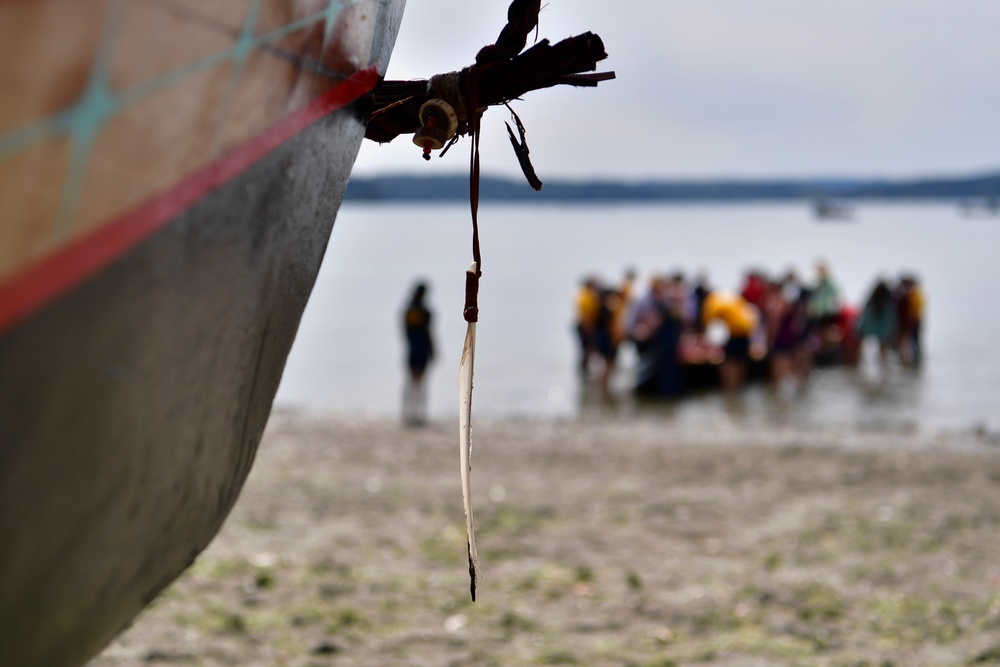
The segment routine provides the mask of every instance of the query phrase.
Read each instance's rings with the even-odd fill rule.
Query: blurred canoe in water
[[[0,665],[60,667],[82,664],[96,653],[204,550],[235,502],[254,457],[303,308],[310,294],[365,127],[367,96],[384,73],[402,14],[404,0],[0,0],[0,332]]]

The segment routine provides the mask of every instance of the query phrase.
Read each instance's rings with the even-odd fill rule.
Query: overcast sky
[[[1000,0],[591,0],[548,0],[540,16],[539,36],[554,41],[590,30],[602,36],[609,56],[598,69],[615,69],[618,78],[593,89],[566,88],[538,91],[513,105],[526,126],[532,161],[541,178],[622,178],[631,180],[666,177],[873,176],[955,175],[1000,168],[1000,80]],[[421,78],[469,65],[480,47],[494,41],[506,19],[506,0],[409,0],[387,78]],[[354,172],[360,175],[407,172],[436,174],[468,171],[468,140],[464,140],[444,158],[425,163],[407,135],[383,146],[365,141]],[[484,174],[519,174],[505,131],[506,110],[493,108],[484,117],[481,152]]]

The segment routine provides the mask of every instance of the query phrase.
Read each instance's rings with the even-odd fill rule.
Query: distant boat
[[[853,209],[848,203],[824,198],[818,198],[813,200],[812,207],[814,215],[818,221],[850,221],[853,217]]]
[[[384,74],[403,11],[404,0],[298,0],[193,2],[189,0],[36,0],[0,3],[0,100],[0,469],[0,666],[74,667],[92,658],[203,551],[235,503],[251,465],[306,301],[311,291],[365,128],[366,98]]]
[[[995,196],[991,196],[980,199],[966,199],[959,202],[959,208],[964,217],[991,217],[1000,216],[1000,200]]]

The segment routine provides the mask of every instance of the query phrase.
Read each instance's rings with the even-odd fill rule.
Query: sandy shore
[[[411,430],[389,420],[273,416],[247,487],[223,531],[193,567],[96,660],[91,667],[146,665],[214,666],[531,665],[606,665],[646,667],[677,665],[783,665],[888,666],[1000,664],[1000,448],[976,437],[935,437],[889,432],[809,431],[723,424],[684,430],[653,419],[584,418],[564,421],[484,421],[476,424],[473,480],[479,552],[484,575],[476,604],[469,601],[457,450],[457,425],[448,422]]]

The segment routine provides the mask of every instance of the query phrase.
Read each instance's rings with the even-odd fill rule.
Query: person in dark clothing
[[[884,365],[888,360],[888,354],[896,340],[897,328],[897,311],[892,292],[885,280],[879,280],[873,289],[866,303],[856,326],[857,332],[861,339],[874,338],[878,341],[880,359]]]
[[[682,390],[682,375],[678,359],[678,350],[683,329],[683,301],[671,300],[671,282],[682,282],[682,277],[677,277],[670,282],[654,276],[649,292],[636,304],[630,334],[639,355],[639,362],[635,391],[641,395],[664,397],[675,396]]]
[[[425,302],[427,287],[425,283],[418,282],[403,316],[404,329],[407,348],[407,364],[408,372],[403,401],[403,418],[407,424],[418,425],[426,422],[426,393],[423,381],[426,369],[434,357],[434,346],[430,328],[432,315]]]

